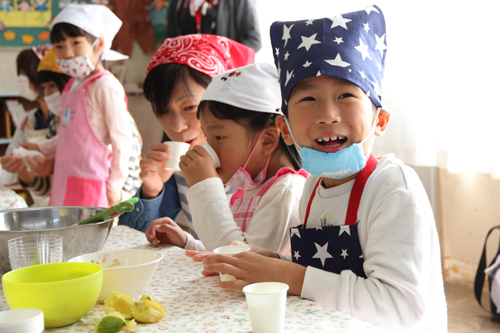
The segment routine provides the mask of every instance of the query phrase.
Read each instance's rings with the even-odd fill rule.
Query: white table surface
[[[205,277],[201,274],[203,265],[186,256],[183,249],[166,245],[155,247],[148,243],[143,233],[125,226],[114,226],[106,243],[103,250],[135,249],[159,250],[165,257],[159,264],[149,286],[143,293],[150,294],[166,308],[166,318],[155,324],[138,324],[133,332],[202,332],[206,333],[227,332],[251,332],[251,325],[245,297],[242,291],[218,288],[219,276]],[[296,296],[288,296],[285,323],[285,332],[383,332],[383,330],[334,310]],[[102,304],[96,304],[81,320],[69,326],[52,329],[47,329],[43,332],[95,332],[95,328],[101,319],[105,315]],[[0,311],[9,310],[2,290],[0,286]]]

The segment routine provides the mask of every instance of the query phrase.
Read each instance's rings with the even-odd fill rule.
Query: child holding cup
[[[179,166],[170,155],[173,151],[169,145],[178,142],[188,145],[190,149],[207,141],[201,129],[196,113],[199,102],[212,77],[227,70],[245,65],[253,62],[255,51],[225,37],[201,34],[167,38],[155,53],[148,68],[144,88],[145,97],[151,102],[156,117],[172,143],[155,144],[141,161],[141,170],[140,177],[144,181],[135,196],[139,198],[135,210],[122,215],[119,220],[119,224],[126,225],[138,230],[145,232],[152,220],[163,218],[174,220],[182,210],[188,221],[188,229],[194,238],[198,238],[192,224],[190,209],[186,197],[186,193],[189,187],[182,173],[174,170]],[[234,191],[227,187],[226,192],[229,197]]]
[[[277,70],[270,64],[258,63],[222,73],[214,78],[203,95],[198,111],[201,126],[210,146],[196,146],[181,158],[179,166],[190,187],[186,194],[191,210],[194,226],[200,241],[183,232],[172,221],[160,219],[152,222],[146,234],[151,241],[160,240],[191,250],[214,250],[234,239],[281,253],[288,253],[290,248],[288,228],[298,224],[298,205],[307,174],[300,166],[298,153],[293,146],[288,146],[283,140],[274,119],[281,115],[280,107],[281,101]],[[233,196],[229,207],[224,192],[224,185],[239,189]],[[212,148],[220,164],[217,168],[210,153]]]
[[[386,42],[385,20],[380,7],[370,6],[363,10],[323,19],[272,23],[271,34],[276,66],[281,70],[282,109],[285,115],[276,119],[286,142],[299,147],[304,168],[312,174],[307,180],[300,205],[301,226],[291,229],[292,257],[281,261],[278,254],[254,247],[249,251],[233,256],[186,253],[195,259],[204,261],[204,275],[223,273],[235,275],[236,281],[221,282],[220,287],[240,289],[249,284],[266,281],[282,282],[289,285],[289,293],[309,299],[390,331],[411,332],[447,332],[447,315],[441,268],[439,242],[432,210],[424,188],[415,172],[392,154],[376,158],[370,153],[374,136],[382,136],[392,115],[382,107],[380,85],[385,64]]]

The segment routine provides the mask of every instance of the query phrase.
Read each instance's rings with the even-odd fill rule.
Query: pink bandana
[[[146,71],[147,75],[155,67],[162,64],[175,63],[186,65],[212,77],[225,71],[247,65],[253,63],[255,54],[254,50],[244,45],[225,37],[206,34],[193,34],[180,36],[173,38],[167,38],[155,53]]]

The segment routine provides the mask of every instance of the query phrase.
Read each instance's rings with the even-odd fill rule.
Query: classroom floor
[[[449,333],[470,333],[475,332],[500,333],[500,319],[496,318],[489,314],[481,308],[475,298],[472,285],[465,285],[448,282],[445,282],[445,292],[447,300],[448,314],[448,327]],[[485,286],[485,294],[482,299],[488,302]]]

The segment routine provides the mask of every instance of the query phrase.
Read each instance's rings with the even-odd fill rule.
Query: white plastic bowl
[[[103,267],[103,281],[101,291],[97,301],[102,303],[108,298],[112,291],[117,290],[127,293],[138,299],[148,285],[159,263],[163,256],[160,252],[145,250],[119,250],[115,251],[106,251],[87,254],[72,258],[67,262],[81,262],[96,263]]]

